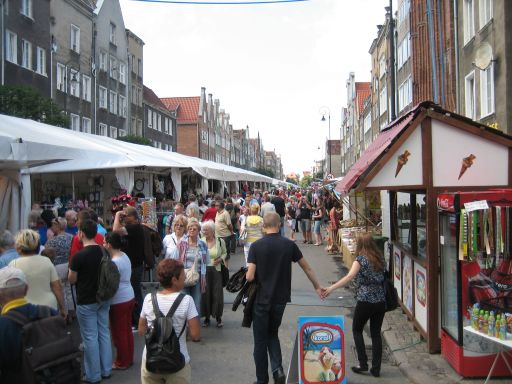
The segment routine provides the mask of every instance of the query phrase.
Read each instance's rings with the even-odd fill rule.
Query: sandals
[[[209,327],[210,323],[210,320],[209,319],[205,319],[202,325],[202,327],[206,328]]]
[[[218,328],[222,328],[224,324],[223,323],[221,318],[218,318],[217,321],[216,327]]]

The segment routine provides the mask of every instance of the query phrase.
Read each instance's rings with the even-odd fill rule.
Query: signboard
[[[298,361],[299,384],[309,384],[329,382],[330,383],[346,383],[345,355],[344,332],[344,316],[314,316],[312,317],[298,317],[298,347],[295,357]]]

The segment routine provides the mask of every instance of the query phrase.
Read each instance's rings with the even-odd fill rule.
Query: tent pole
[[[71,172],[72,191],[72,199],[73,201],[77,200],[75,198],[75,183],[74,172]]]

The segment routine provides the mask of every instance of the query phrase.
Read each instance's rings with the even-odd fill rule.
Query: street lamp
[[[329,108],[324,106],[320,108],[320,114],[322,114],[321,122],[325,122],[326,120],[325,116],[327,113],[328,117],[328,143],[327,148],[329,159],[329,174],[332,174],[331,159],[331,148],[330,143],[331,137],[330,132],[331,132],[330,128],[331,124],[330,123],[331,121],[330,110]]]

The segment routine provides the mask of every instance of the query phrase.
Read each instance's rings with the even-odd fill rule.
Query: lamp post
[[[327,148],[329,159],[329,174],[332,174],[331,152],[331,148],[330,143],[331,137],[330,133],[331,121],[330,110],[329,108],[324,106],[320,108],[320,112],[322,115],[321,121],[323,122],[326,121],[325,115],[327,114],[328,116],[328,143]]]

